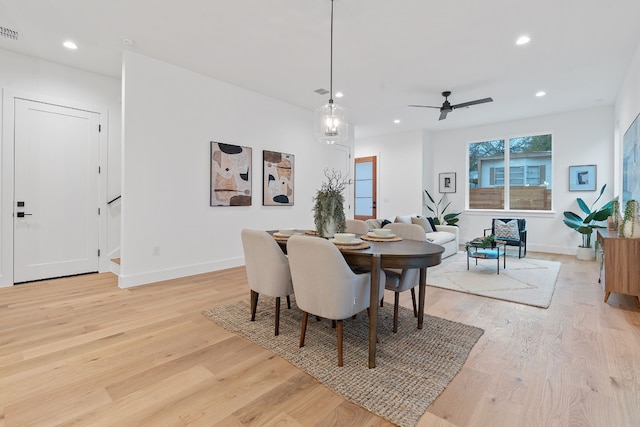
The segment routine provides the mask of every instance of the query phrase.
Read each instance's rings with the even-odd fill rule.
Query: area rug
[[[291,310],[285,307],[281,310],[280,335],[274,337],[274,299],[261,296],[255,323],[250,321],[250,310],[248,300],[206,310],[203,314],[225,328],[249,339],[281,356],[308,373],[330,389],[352,402],[400,426],[414,426],[430,405],[459,371],[472,348],[483,333],[482,329],[424,314],[424,329],[417,330],[417,321],[411,310],[400,307],[398,333],[392,333],[393,306],[388,304],[379,309],[378,338],[375,369],[368,369],[368,318],[365,311],[353,319],[344,320],[344,367],[337,367],[337,335],[329,320],[316,321],[314,317],[309,318],[304,348],[299,348],[300,329],[302,314],[293,301]]]
[[[474,258],[469,260],[469,271],[466,262],[466,252],[460,252],[443,260],[441,265],[427,269],[427,284],[431,286],[529,305],[542,308],[546,308],[550,305],[561,266],[560,262],[535,259],[527,257],[521,259],[507,256],[506,269],[503,269],[503,260],[500,258],[500,273],[496,275],[496,259],[479,259],[477,265]]]

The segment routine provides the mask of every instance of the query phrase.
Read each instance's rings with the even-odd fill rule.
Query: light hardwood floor
[[[200,313],[206,308],[249,297],[243,267],[128,289],[118,289],[116,277],[109,273],[40,282],[0,289],[0,426],[139,426],[192,425],[196,426],[283,425],[387,426],[391,424],[328,391],[311,377],[270,352],[217,326]],[[527,257],[561,260],[563,264],[551,306],[547,310],[428,287],[426,311],[430,314],[480,327],[485,330],[461,371],[422,417],[419,426],[640,426],[640,313],[631,297],[614,294],[604,303],[602,290],[597,283],[598,263],[577,261],[574,257],[531,253]],[[407,295],[403,295],[402,305],[411,306]]]

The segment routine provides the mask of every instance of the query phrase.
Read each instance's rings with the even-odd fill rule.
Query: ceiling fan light
[[[317,141],[329,144],[333,144],[346,141],[348,138],[348,123],[345,108],[339,105],[334,103],[330,100],[330,102],[319,107],[315,111],[315,136]]]

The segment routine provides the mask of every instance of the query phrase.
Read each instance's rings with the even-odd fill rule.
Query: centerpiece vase
[[[638,201],[632,199],[632,200],[627,201],[624,217],[621,223],[619,233],[621,237],[632,238],[640,238],[640,221],[638,218]]]

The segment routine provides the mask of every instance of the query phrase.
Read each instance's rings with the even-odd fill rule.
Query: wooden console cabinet
[[[597,238],[604,251],[604,278],[601,273],[601,277],[604,281],[604,288],[605,292],[604,301],[606,303],[611,292],[620,293],[634,296],[636,305],[640,308],[640,301],[638,297],[640,294],[640,239],[634,239],[619,237],[616,230],[599,229],[597,232]]]

